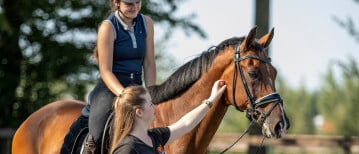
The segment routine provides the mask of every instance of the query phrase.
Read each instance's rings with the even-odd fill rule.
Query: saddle
[[[69,131],[67,135],[65,136],[63,145],[61,149],[61,154],[82,154],[86,141],[89,136],[88,120],[88,116],[86,116],[80,115],[80,116],[71,126]],[[110,147],[110,135],[112,124],[113,112],[112,112],[107,119],[103,132],[103,135],[101,140],[101,144],[100,148],[96,150],[98,154],[107,154]]]

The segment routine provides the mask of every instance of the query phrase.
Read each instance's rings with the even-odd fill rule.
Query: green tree
[[[359,99],[358,93],[359,89],[359,71],[358,66],[355,60],[349,57],[347,63],[340,62],[336,62],[334,66],[338,66],[340,75],[338,78],[337,74],[334,68],[329,68],[328,72],[325,76],[324,84],[320,93],[320,99],[318,104],[321,114],[324,116],[325,124],[329,125],[330,130],[323,130],[322,134],[323,133],[336,134],[355,135],[359,134],[359,127],[355,124],[359,122],[357,118],[353,118],[359,115],[355,110],[358,108],[359,104],[357,103]],[[345,19],[335,16],[333,16],[334,21],[342,27],[359,43],[359,32],[354,19],[356,17],[349,16]],[[354,3],[359,4],[359,0],[353,0]]]
[[[158,42],[160,43],[156,43],[156,54],[155,58],[157,63],[156,62],[157,68],[157,73],[158,71],[157,79],[156,83],[161,83],[167,79],[178,67],[178,64],[175,58],[163,49],[167,49],[166,43],[162,42]]]
[[[330,125],[332,130],[325,130],[321,133],[335,134],[348,135],[359,135],[359,126],[357,125],[359,122],[357,109],[359,108],[359,94],[359,69],[357,64],[355,60],[350,57],[348,63],[338,62],[336,66],[339,66],[341,75],[340,78],[336,78],[333,68],[330,68],[328,72],[325,76],[325,81],[322,87],[319,95],[318,106],[319,111],[323,115],[325,123]]]
[[[354,19],[353,21],[353,17],[349,16],[348,16],[346,20],[339,18],[341,17],[333,16],[333,20],[336,22],[342,27],[347,30],[350,35],[358,42],[359,42],[359,32],[357,28]],[[354,4],[355,2],[358,6],[359,4],[359,0],[354,0]]]
[[[310,92],[303,86],[296,89],[288,86],[282,78],[277,78],[277,87],[278,91],[281,95],[284,103],[284,107],[288,117],[290,121],[290,127],[289,132],[299,134],[315,134],[315,128],[314,124],[313,119],[318,113],[315,103],[317,99],[316,92]]]
[[[219,127],[218,132],[232,132],[243,133],[249,125],[249,121],[247,117],[246,119],[246,114],[245,112],[241,112],[237,110],[236,110],[234,106],[230,106],[228,109],[228,112],[227,110],[226,115],[222,121]]]
[[[28,115],[42,106],[57,99],[68,97],[84,100],[84,96],[87,91],[87,86],[93,82],[98,75],[95,62],[90,60],[91,51],[95,44],[97,27],[108,12],[110,0],[52,0],[46,1],[8,0],[0,0],[0,94],[0,127],[16,126],[25,119]],[[175,27],[183,29],[187,33],[194,32],[205,38],[204,32],[194,23],[190,19],[194,16],[176,17],[174,14],[182,1],[162,0],[157,1],[143,1],[142,12],[151,16],[156,23],[164,26],[167,32],[166,38],[170,36],[171,32]]]

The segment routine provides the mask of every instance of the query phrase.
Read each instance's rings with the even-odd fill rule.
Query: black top
[[[151,138],[153,146],[154,147],[151,147],[138,138],[132,135],[128,135],[120,145],[114,150],[113,154],[165,154],[164,147],[164,146],[167,142],[170,136],[170,131],[168,127],[164,127],[162,128],[154,128],[149,130],[148,133]]]

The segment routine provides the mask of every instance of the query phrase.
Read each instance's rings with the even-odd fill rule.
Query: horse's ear
[[[255,28],[252,28],[248,34],[246,39],[244,43],[245,43],[245,49],[248,49],[252,44],[253,46],[253,44],[255,40],[257,28],[257,26],[253,27]]]
[[[271,42],[274,35],[274,28],[272,28],[272,30],[268,33],[260,38],[258,41],[258,42],[263,48],[267,48]]]

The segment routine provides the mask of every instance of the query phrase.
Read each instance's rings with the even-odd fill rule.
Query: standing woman
[[[166,127],[148,129],[155,118],[155,108],[153,103],[151,97],[144,87],[140,86],[131,86],[126,88],[122,94],[118,96],[114,104],[115,115],[113,121],[114,123],[112,140],[111,143],[110,154],[164,154],[164,146],[180,137],[191,130],[200,123],[212,106],[214,102],[218,102],[226,88],[225,82],[223,80],[219,80],[214,83],[211,93],[208,99],[204,100],[202,104],[193,109],[176,122]]]
[[[154,31],[152,19],[148,16],[139,13],[142,4],[140,0],[112,0],[113,10],[111,14],[101,24],[98,30],[97,50],[95,50],[95,56],[97,60],[101,77],[95,87],[91,92],[89,96],[89,105],[86,106],[83,111],[90,108],[89,121],[89,132],[90,136],[85,147],[85,152],[95,153],[100,146],[102,133],[107,119],[112,110],[113,101],[115,96],[119,96],[125,88],[130,85],[142,85],[142,72],[144,72],[144,77],[145,85],[148,86],[154,85],[156,80],[156,68],[154,54]]]

